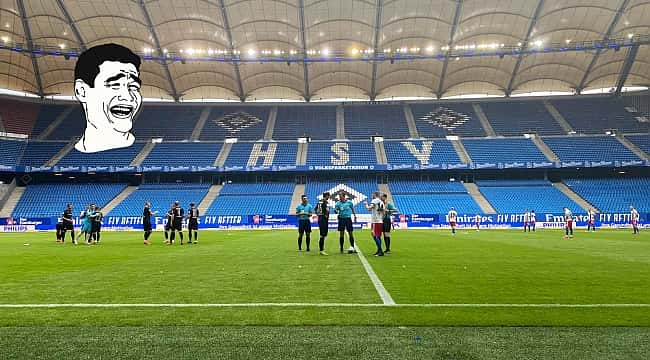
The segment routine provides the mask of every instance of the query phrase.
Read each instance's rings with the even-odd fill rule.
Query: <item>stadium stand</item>
[[[26,146],[22,157],[20,161],[20,165],[37,167],[42,166],[68,144],[67,142],[55,141],[29,141]]]
[[[307,161],[306,165],[311,166],[344,166],[348,165],[353,166],[372,165],[377,162],[373,143],[368,141],[338,142],[324,142],[317,141],[309,143],[307,154]]]
[[[409,164],[440,164],[444,163],[451,164],[459,164],[461,162],[451,142],[447,140],[432,140],[428,141],[414,140],[406,141],[385,141],[384,144],[388,163],[392,165]],[[416,157],[415,153],[420,154]]]
[[[534,133],[542,135],[556,135],[565,134],[559,124],[555,121],[542,102],[538,101],[510,101],[508,102],[485,102],[480,105],[488,119],[494,130],[500,135],[508,136],[521,135],[525,133]]]
[[[74,214],[77,215],[86,208],[88,204],[92,203],[103,206],[120,193],[126,186],[126,184],[88,184],[67,183],[63,184],[44,184],[28,185],[25,190],[13,213],[13,217],[29,217],[33,218],[44,217],[59,217],[64,209],[67,203],[72,203],[74,208]]]
[[[559,157],[561,161],[592,161],[596,162],[603,161],[624,161],[641,160],[613,136],[574,136],[572,137],[546,137],[542,139],[554,153]]]
[[[188,140],[201,114],[203,107],[197,106],[149,106],[145,105],[134,122],[132,131],[137,140],[145,140],[151,138],[163,138],[166,140]]]
[[[312,205],[315,205],[322,193],[327,191],[331,193],[333,198],[340,189],[344,189],[348,194],[347,198],[352,200],[355,206],[355,211],[358,213],[369,213],[363,204],[363,200],[370,202],[372,198],[372,192],[379,191],[377,183],[369,181],[357,180],[346,181],[345,179],[340,181],[310,181],[305,184],[305,192],[309,198]]]
[[[106,151],[93,153],[83,153],[73,149],[67,154],[55,165],[58,166],[128,166],[146,144],[142,142],[135,142],[132,146],[124,148],[114,149]]]
[[[521,162],[545,162],[549,160],[544,155],[537,147],[532,140],[524,138],[498,138],[494,139],[463,139],[462,142],[471,158],[474,163]]]
[[[602,97],[597,98],[568,99],[558,100],[553,100],[552,103],[556,108],[572,126],[577,133],[596,134],[602,134],[608,129],[616,129],[622,132],[648,132],[650,129],[650,123],[639,122],[632,113],[626,111],[625,106],[622,100]]]
[[[46,104],[40,106],[39,112],[36,118],[32,132],[32,136],[35,137],[40,135],[68,106],[62,105],[54,105]]]
[[[345,129],[346,138],[351,139],[368,139],[372,136],[376,135],[380,135],[390,139],[402,139],[409,138],[409,131],[402,105],[351,105],[344,107]]]
[[[238,166],[246,167],[247,166],[265,166],[278,165],[287,166],[296,164],[296,159],[298,144],[294,142],[270,142],[242,143],[238,142],[233,145],[224,165],[227,167]],[[248,163],[252,156],[257,156],[255,163]],[[264,157],[265,152],[268,156]],[[273,147],[276,151],[272,151]],[[260,149],[255,149],[257,147]]]
[[[418,103],[414,104],[410,104],[411,110],[420,136],[428,138],[438,138],[450,135],[455,135],[473,137],[481,137],[486,135],[484,130],[471,104],[452,103],[448,104],[428,103]],[[408,132],[405,137],[404,138],[408,137]]]
[[[640,149],[645,152],[645,153],[650,155],[650,135],[626,135],[625,137]]]
[[[481,213],[481,209],[464,187],[462,183],[458,182],[442,181],[415,181],[400,180],[396,181],[391,181],[389,185],[396,206],[402,214],[445,214],[449,211],[451,207],[455,208],[459,214],[470,214]]]
[[[544,213],[555,213],[559,214],[563,213],[563,207],[568,207],[575,214],[582,213],[583,209],[576,203],[559,190],[554,187],[550,182],[541,180],[480,180],[476,182],[481,192],[494,208],[501,213],[523,213],[526,209],[531,210],[535,210],[537,214]]]
[[[632,107],[638,111],[640,115],[644,116],[650,120],[650,91],[645,91],[643,95],[628,95],[623,97],[623,100],[626,106]]]
[[[235,137],[241,140],[258,140],[263,139],[267,125],[270,109],[269,107],[258,106],[236,107],[228,106],[218,107],[216,106],[211,108],[211,112],[203,128],[200,136],[200,140],[222,140],[228,137]]]
[[[39,105],[35,103],[1,99],[0,102],[0,117],[4,125],[5,131],[9,133],[31,135],[37,115],[39,111]]]
[[[26,142],[22,140],[10,138],[0,138],[0,165],[13,166],[18,164],[25,148]]]
[[[52,140],[69,140],[75,137],[80,137],[83,133],[86,124],[85,115],[84,116],[83,111],[80,107],[74,109],[59,126],[54,129],[47,139]]]
[[[650,178],[628,178],[626,179],[566,179],[562,181],[583,198],[598,208],[601,212],[622,213],[629,213],[629,206],[635,206],[640,213],[650,212]]]
[[[145,201],[150,201],[152,211],[158,211],[158,217],[164,217],[166,212],[174,201],[179,201],[180,205],[187,211],[190,201],[198,205],[208,192],[210,184],[192,183],[167,183],[149,184],[145,183],[140,185],[138,189],[133,192],[110,212],[110,216],[141,216]]]
[[[240,183],[225,184],[219,195],[206,212],[206,215],[251,215],[255,214],[264,215],[279,215],[286,214],[287,210],[290,205],[295,184],[291,183],[258,183],[254,184]]]
[[[308,136],[315,140],[328,140],[336,138],[336,106],[330,106],[298,105],[296,106],[279,106],[278,108],[273,138],[277,140],[295,140],[300,137]]]
[[[172,143],[163,142],[155,145],[153,149],[140,165],[143,166],[212,166],[221,149],[223,143],[188,143],[186,142]]]

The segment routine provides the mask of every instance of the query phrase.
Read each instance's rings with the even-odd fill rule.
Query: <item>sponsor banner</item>
[[[316,165],[314,166],[308,166],[308,170],[312,171],[313,170],[319,171],[326,170],[380,170],[374,165]]]
[[[529,168],[537,169],[538,168],[548,168],[559,167],[560,165],[559,163],[547,162],[531,162]]]
[[[158,166],[142,166],[141,169],[142,172],[166,172],[168,167]]]
[[[644,166],[644,162],[640,160],[634,160],[632,161],[624,161],[620,162],[620,166],[626,167],[635,166]]]
[[[461,169],[468,169],[470,168],[470,164],[466,164],[461,163],[457,164],[447,164],[443,165],[443,168],[450,170]]]
[[[592,161],[591,163],[590,161],[589,167],[608,167],[619,166],[621,165],[616,164],[612,161]]]
[[[7,232],[20,232],[31,231],[35,231],[36,229],[34,225],[0,225],[0,233]]]
[[[561,167],[564,168],[580,167],[584,167],[585,165],[586,164],[582,161],[571,161],[569,162],[561,162]]]
[[[87,172],[92,173],[90,172],[101,173],[115,172],[114,167],[112,166],[87,166],[86,168]]]
[[[198,172],[215,172],[222,171],[222,169],[218,167],[214,166],[195,166],[197,167],[192,167]]]
[[[16,166],[2,165],[0,165],[0,171],[7,172],[15,172],[16,170]]]
[[[526,168],[530,167],[524,162],[514,162],[510,163],[499,163],[499,168],[506,169],[511,169],[515,168],[517,169]]]
[[[474,163],[474,169],[494,169],[499,168],[498,164],[496,163]]]
[[[192,168],[193,167],[187,166],[170,166],[168,167],[164,167],[167,169],[164,171],[169,172],[191,172]]]

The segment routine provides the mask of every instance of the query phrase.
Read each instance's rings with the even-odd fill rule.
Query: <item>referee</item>
[[[356,214],[354,209],[354,205],[350,200],[346,200],[346,192],[342,189],[339,193],[339,201],[335,205],[335,211],[338,215],[338,225],[340,249],[340,252],[343,253],[345,231],[347,230],[349,237],[350,247],[348,251],[349,254],[357,253],[356,252],[353,233],[353,224],[352,217],[354,217],[354,222],[356,222]]]
[[[308,203],[308,199],[306,195],[301,195],[301,203],[296,208],[296,214],[299,219],[299,223],[298,250],[301,251],[302,249],[302,242],[303,234],[306,234],[306,251],[309,252],[310,250],[311,219],[313,211],[313,206]]]

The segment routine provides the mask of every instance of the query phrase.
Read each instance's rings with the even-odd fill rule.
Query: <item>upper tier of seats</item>
[[[65,105],[55,105],[45,104],[40,106],[39,112],[34,124],[34,127],[32,131],[32,136],[35,137],[41,135],[41,133],[55,121],[58,116],[62,114],[64,110],[69,106]]]
[[[298,144],[294,142],[260,142],[256,143],[237,143],[233,144],[227,159],[224,165],[228,167],[236,166],[240,167],[253,166],[273,166],[271,165],[290,166],[296,164],[296,157],[298,148]]]
[[[151,211],[158,211],[157,216],[164,218],[172,203],[176,201],[185,209],[186,213],[190,202],[194,202],[198,206],[207,193],[210,186],[209,184],[189,183],[164,183],[160,184],[141,184],[138,189],[133,192],[114,209],[110,212],[110,216],[142,216],[145,201],[151,201]]]
[[[295,184],[291,183],[259,183],[255,184],[235,183],[225,185],[218,196],[206,212],[206,215],[250,215],[254,214],[265,215],[277,215],[286,214],[289,208]]]
[[[143,140],[151,138],[163,138],[166,140],[188,140],[190,137],[203,110],[203,107],[197,106],[151,106],[144,104],[140,113],[134,122],[132,132],[137,140]]]
[[[164,142],[155,145],[151,151],[141,164],[143,166],[212,166],[218,155],[222,147],[222,143],[194,143],[190,142],[170,143]]]
[[[576,214],[585,212],[579,205],[547,181],[542,182],[538,181],[510,181],[476,181],[480,191],[495,209],[501,213],[523,213],[526,209],[530,210],[534,210],[538,213],[555,213],[559,214],[563,213],[563,208],[567,207]]]
[[[128,166],[146,144],[141,142],[137,142],[129,147],[109,150],[101,152],[91,153],[82,153],[73,148],[57,163],[54,165],[61,166]]]
[[[629,206],[635,206],[640,213],[645,213],[650,212],[650,179],[646,178],[634,178],[630,179],[569,179],[562,181],[567,185],[575,192],[602,212],[611,212],[628,213],[630,210]]]
[[[506,136],[519,135],[526,133],[536,133],[542,135],[555,135],[566,134],[563,130],[547,110],[544,104],[540,101],[511,101],[507,102],[485,102],[480,105],[493,128],[497,134]]]
[[[336,138],[336,106],[306,105],[297,105],[293,106],[278,106],[273,138],[277,140],[295,140],[300,137],[310,137],[315,140],[327,140]]]
[[[85,116],[81,107],[75,107],[73,111],[56,127],[48,137],[48,139],[55,140],[69,140],[75,137],[79,137],[83,134],[86,124]]]
[[[619,141],[616,137],[610,136],[575,136],[573,137],[549,137],[543,139],[552,151],[559,157],[561,161],[624,161],[641,160]]]
[[[486,135],[478,117],[475,112],[472,105],[468,103],[430,104],[417,103],[410,105],[414,120],[420,136],[428,138],[440,138],[449,135],[455,135],[473,137],[481,137]]]
[[[650,134],[648,135],[632,135],[624,136],[633,143],[640,149],[645,152],[645,153],[650,155]]]
[[[501,162],[505,163],[516,162],[544,162],[548,161],[544,154],[538,149],[531,139],[521,138],[497,138],[493,139],[465,139],[461,141],[474,163],[494,163]]]
[[[37,167],[42,166],[62,149],[66,146],[67,142],[55,141],[46,141],[42,142],[38,141],[29,141],[26,146],[19,165]]]
[[[405,141],[385,141],[384,144],[388,163],[393,165],[406,164],[416,164],[420,165],[437,164],[459,164],[461,162],[451,142],[447,140],[429,140],[425,141],[415,140],[409,140]]]
[[[307,157],[307,161],[306,165],[311,166],[351,166],[372,165],[377,163],[374,146],[372,142],[366,141],[340,142],[342,141],[331,142],[311,142],[308,144]]]
[[[409,131],[402,105],[352,105],[344,107],[345,131],[345,137],[348,139],[368,139],[372,136],[379,135],[389,139],[404,139],[409,138]]]
[[[39,111],[39,105],[34,103],[11,100],[0,99],[0,118],[4,127],[6,132],[10,133],[31,135],[35,120]]]
[[[73,213],[76,217],[85,209],[88,204],[93,203],[102,207],[120,193],[127,186],[124,184],[77,184],[63,183],[61,184],[46,184],[28,185],[25,190],[13,213],[13,217],[29,217],[33,218],[44,217],[59,217],[62,213],[67,203],[73,204]]]
[[[243,106],[239,107],[227,106],[213,106],[211,110],[210,114],[203,128],[200,138],[202,140],[221,140],[231,137],[235,137],[244,140],[259,140],[264,138],[266,128],[270,111],[270,107],[264,106]]]
[[[23,153],[26,143],[25,141],[14,139],[10,139],[0,138],[0,165],[13,166],[17,165],[18,162]]]
[[[395,206],[399,209],[400,213],[407,214],[446,214],[449,210],[453,206],[459,214],[469,214],[480,213],[481,209],[464,187],[462,183],[457,182],[441,181],[421,182],[423,181],[392,181],[389,185],[395,202]]]
[[[619,99],[614,99],[605,97],[600,98],[569,99],[553,100],[552,103],[556,108],[578,133],[595,134],[601,134],[607,129],[617,129],[621,132],[648,132],[650,128],[650,123],[639,122],[632,113],[626,111],[624,102]]]

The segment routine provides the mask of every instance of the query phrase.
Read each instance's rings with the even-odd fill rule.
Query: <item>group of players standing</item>
[[[178,232],[180,239],[180,245],[184,245],[184,238],[182,230],[183,223],[183,219],[187,219],[188,239],[188,244],[198,244],[198,228],[199,210],[192,201],[189,205],[188,213],[185,217],[185,210],[180,206],[179,201],[175,201],[166,214],[166,222],[164,230],[165,243],[168,245],[173,245],[176,238],[176,232]],[[143,215],[144,245],[151,245],[149,239],[152,233],[151,217],[159,213],[156,211],[152,211],[150,201],[144,203]]]
[[[330,207],[329,203],[331,194],[325,191],[315,208],[310,204],[306,195],[301,195],[301,202],[296,208],[296,214],[299,220],[298,235],[298,250],[302,251],[303,235],[306,235],[306,251],[310,251],[311,231],[311,217],[315,213],[318,218],[319,236],[319,255],[329,255],[324,251],[325,243],[329,228]],[[390,245],[391,241],[392,215],[398,212],[397,208],[388,201],[388,196],[375,191],[372,195],[372,201],[363,203],[371,213],[371,224],[372,236],[378,249],[373,256],[383,256],[391,251]],[[357,253],[353,232],[353,223],[357,221],[356,213],[354,209],[354,203],[346,197],[346,192],[342,189],[338,194],[338,200],[334,206],[334,210],[337,215],[339,237],[340,253],[344,253],[345,232],[347,232],[350,245],[347,253]],[[382,249],[382,233],[384,239],[385,249]]]
[[[101,229],[103,218],[103,214],[100,207],[94,204],[89,204],[84,211],[81,212],[80,217],[82,222],[79,237],[83,236],[86,244],[99,244],[101,235]],[[71,235],[72,243],[76,245],[78,244],[74,233],[73,208],[72,204],[68,203],[56,225],[56,243],[64,243],[66,234],[69,230]]]

